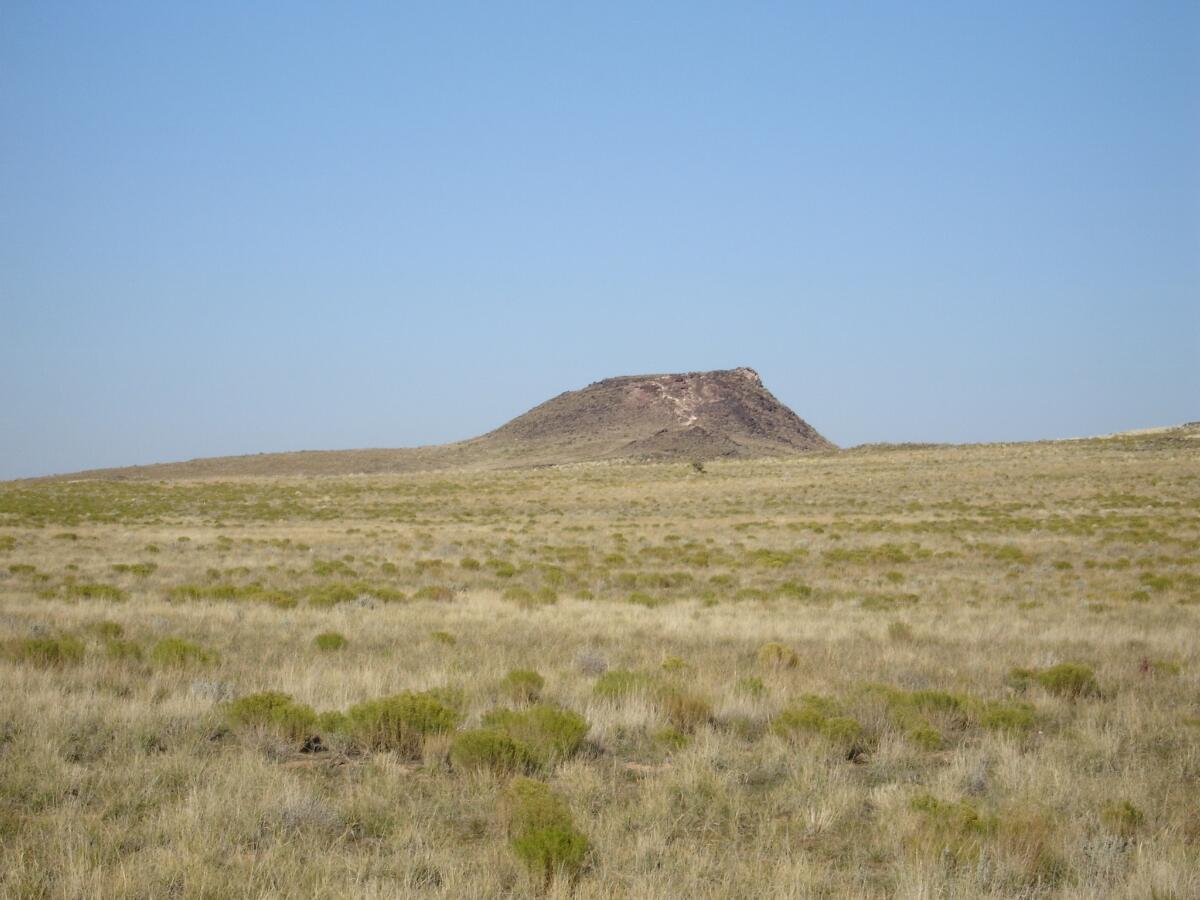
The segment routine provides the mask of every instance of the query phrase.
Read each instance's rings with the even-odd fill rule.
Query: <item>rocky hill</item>
[[[545,465],[616,459],[691,460],[777,455],[836,449],[833,444],[767,391],[757,373],[747,367],[732,370],[614,377],[554,397],[487,434],[456,443],[418,448],[288,452],[200,459],[183,462],[90,471],[70,477],[125,479],[150,479],[403,472],[470,467],[482,468]]]

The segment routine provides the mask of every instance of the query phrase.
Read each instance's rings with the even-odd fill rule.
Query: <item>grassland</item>
[[[646,465],[604,464],[482,473],[160,482],[61,481],[0,484],[0,897],[1132,897],[1200,897],[1200,440],[1147,436],[1123,439],[978,447],[876,448],[782,460]]]

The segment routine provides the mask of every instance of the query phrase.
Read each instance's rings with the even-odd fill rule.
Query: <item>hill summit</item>
[[[485,435],[450,444],[404,449],[302,451],[200,459],[183,462],[90,471],[73,477],[126,479],[355,474],[548,465],[605,460],[692,460],[779,455],[834,449],[834,445],[770,393],[755,370],[743,367],[730,370],[612,377],[554,397]]]
[[[591,459],[684,457],[704,459],[833,449],[833,445],[768,391],[756,371],[743,367],[716,371],[614,377],[557,396],[480,438],[515,450],[542,453],[558,447],[566,457]]]

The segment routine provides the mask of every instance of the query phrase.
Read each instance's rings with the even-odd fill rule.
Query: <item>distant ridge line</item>
[[[484,435],[449,444],[403,449],[311,450],[191,459],[186,461],[93,470],[50,477],[119,480],[222,478],[249,476],[378,474],[477,468],[481,469],[552,465],[605,460],[704,460],[789,455],[833,450],[837,447],[772,395],[753,368],[739,367],[735,369],[610,377],[553,397]]]

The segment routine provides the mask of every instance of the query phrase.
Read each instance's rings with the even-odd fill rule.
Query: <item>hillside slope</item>
[[[156,479],[290,475],[371,474],[461,468],[487,468],[559,464],[616,459],[710,459],[777,455],[835,449],[834,445],[765,389],[758,374],[748,367],[718,371],[614,377],[556,396],[484,435],[455,443],[418,448],[288,452],[199,459],[182,462],[88,471],[70,477],[117,479]]]

